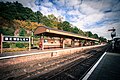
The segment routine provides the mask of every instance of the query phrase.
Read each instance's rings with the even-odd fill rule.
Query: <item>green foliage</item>
[[[83,36],[85,36],[85,32],[83,32],[83,31],[79,29],[79,34]]]
[[[52,27],[52,25],[49,19],[45,16],[42,18],[42,22],[40,22],[49,27]]]
[[[12,21],[8,21],[0,17],[0,33],[2,33],[4,35],[9,35],[13,36],[14,35],[15,27],[16,26],[14,26]]]
[[[61,27],[62,30],[70,32],[71,30],[71,24],[69,22],[65,21],[57,25],[60,27]]]
[[[14,15],[17,15],[17,9],[18,11],[17,7],[22,7],[22,5],[20,3],[16,2],[13,3],[9,2],[3,3],[5,2],[0,2],[0,16],[1,16],[6,19],[11,20],[15,19],[16,16]]]
[[[55,21],[58,19],[52,14],[50,15],[48,15],[48,19]]]
[[[41,12],[37,11],[36,13],[35,11],[35,20],[34,18],[35,22],[42,23],[43,14]]]
[[[76,26],[72,28],[71,31],[72,32],[78,34],[79,32],[79,30]]]
[[[12,43],[4,42],[3,44],[3,48],[14,48],[18,47],[19,48],[23,48],[28,47],[28,43]]]
[[[24,48],[24,43],[16,43],[16,47],[20,48]]]
[[[12,28],[0,27],[0,33],[2,33],[4,35],[9,35],[13,36],[14,32],[14,29]]]
[[[50,27],[55,28],[56,28],[56,25],[57,27],[59,22],[56,20],[58,20],[52,13],[51,15],[48,15],[47,19],[48,18],[51,25],[50,26]]]
[[[4,42],[3,44],[3,48],[10,48],[10,43]]]
[[[10,43],[10,48],[16,48],[16,44],[14,43]]]
[[[94,37],[93,36],[92,32],[88,31],[87,33],[86,31],[86,36],[90,37]]]
[[[24,28],[20,28],[19,36],[25,36],[26,34],[26,32]]]
[[[107,39],[103,37],[99,37],[99,41],[102,42],[106,42]]]
[[[12,3],[10,2],[5,2],[7,3],[1,2],[0,3],[0,16],[8,20],[12,20],[16,19],[23,20],[28,20],[35,21],[36,19],[35,14],[30,8],[24,7],[23,6],[20,2],[19,4],[17,1]]]
[[[97,38],[95,39],[99,38],[97,34],[95,34],[94,33],[93,38]]]

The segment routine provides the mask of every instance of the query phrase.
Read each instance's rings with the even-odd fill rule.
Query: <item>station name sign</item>
[[[18,36],[20,37],[16,36],[3,36],[3,42],[29,42],[30,40],[29,36],[28,38],[26,37],[22,37]]]

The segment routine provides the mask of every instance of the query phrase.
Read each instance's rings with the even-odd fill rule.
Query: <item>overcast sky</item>
[[[17,1],[23,4],[23,6],[31,8],[34,11],[39,11],[43,13],[45,15],[53,14],[57,17],[59,16],[63,17],[64,20],[68,21],[75,26],[76,26],[84,31],[91,31],[92,33],[96,33],[100,36],[102,36],[108,39],[111,39],[110,32],[108,32],[108,29],[111,29],[113,26],[116,30],[117,28],[117,36],[120,36],[120,0],[0,0],[3,1],[9,1],[14,2],[12,1]]]

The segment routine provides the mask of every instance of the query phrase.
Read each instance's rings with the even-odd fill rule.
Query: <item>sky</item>
[[[80,29],[84,31],[90,31],[95,34],[96,33],[100,36],[104,37],[108,39],[111,39],[111,35],[110,37],[111,32],[108,32],[108,29],[110,29],[114,27],[116,30],[117,36],[120,37],[120,0],[0,0],[1,1],[10,1],[8,2],[18,1],[18,2],[23,4],[24,7],[28,7],[32,9],[34,11],[39,11],[43,13],[45,15],[53,14],[57,17],[61,16],[62,18],[63,16],[63,21],[65,20],[69,22],[74,26],[76,26]]]

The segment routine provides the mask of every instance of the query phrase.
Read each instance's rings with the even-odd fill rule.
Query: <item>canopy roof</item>
[[[51,28],[44,26],[40,26],[36,28],[34,32],[35,35],[40,35],[44,34],[46,36],[59,37],[67,38],[78,39],[86,40],[93,41],[98,41],[100,40],[88,37],[83,36],[76,34],[64,31]]]

